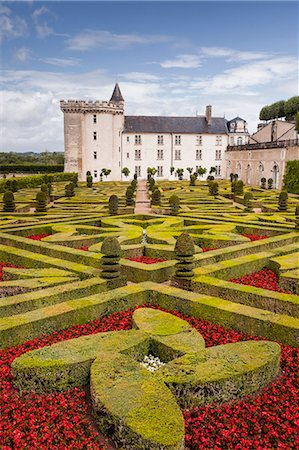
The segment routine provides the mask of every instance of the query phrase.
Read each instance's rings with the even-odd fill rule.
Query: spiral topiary
[[[40,213],[46,212],[47,206],[47,200],[48,200],[47,196],[44,191],[39,191],[36,195],[36,207],[35,212]]]
[[[178,196],[176,195],[172,195],[169,199],[169,205],[171,210],[171,214],[175,215],[178,214],[180,206],[180,200]]]
[[[156,187],[152,192],[151,204],[154,205],[160,205],[161,203],[161,193],[158,187]]]
[[[87,180],[87,186],[88,188],[92,188],[93,184],[93,177],[91,175],[87,175],[86,182]]]
[[[245,211],[247,212],[251,212],[252,210],[252,202],[253,196],[251,192],[246,192],[244,196],[244,201]]]
[[[283,192],[280,192],[278,200],[278,207],[279,211],[287,211],[288,205],[288,193],[285,191],[281,191]]]
[[[194,259],[195,247],[192,239],[187,232],[183,232],[180,236],[178,236],[175,248],[176,259],[179,259],[175,267],[176,271],[174,276],[178,278],[189,279],[194,276],[193,267],[194,269]]]
[[[118,213],[118,205],[119,201],[118,196],[114,195],[111,195],[109,199],[109,214],[112,215],[117,215]]]
[[[126,206],[132,206],[134,204],[134,200],[133,195],[134,197],[134,191],[132,187],[130,186],[129,185],[126,191]]]
[[[6,191],[3,196],[3,203],[4,201],[3,210],[5,212],[14,212],[15,210],[15,203],[14,196],[13,192],[9,191]]]
[[[117,238],[113,237],[108,237],[103,240],[101,251],[103,255],[101,259],[102,277],[105,279],[114,279],[120,277],[120,267],[119,263],[121,252],[121,248]]]
[[[235,188],[235,194],[239,196],[245,195],[244,194],[244,184],[242,180],[238,180],[236,183]]]

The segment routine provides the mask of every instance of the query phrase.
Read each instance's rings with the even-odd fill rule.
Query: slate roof
[[[247,122],[245,120],[238,116],[234,118],[227,122],[230,123],[240,121]]]
[[[121,93],[118,83],[116,83],[111,97],[109,102],[116,103],[124,102],[124,100]]]
[[[227,134],[227,120],[223,118],[212,118],[210,125],[208,125],[205,116],[189,117],[155,116],[125,116],[124,132],[133,133],[181,133],[204,134],[208,133],[215,134]]]

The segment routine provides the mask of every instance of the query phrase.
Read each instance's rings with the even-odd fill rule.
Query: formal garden
[[[188,180],[160,181],[148,173],[148,213],[138,213],[137,200],[139,182],[134,178],[124,182],[95,182],[89,173],[85,182],[78,182],[76,174],[58,173],[54,175],[35,175],[0,181],[1,202],[0,231],[0,376],[1,389],[0,412],[0,448],[4,450],[127,449],[161,450],[230,449],[298,449],[299,287],[299,195],[275,190],[268,186],[248,187],[232,173],[231,180],[199,180],[197,176]]]

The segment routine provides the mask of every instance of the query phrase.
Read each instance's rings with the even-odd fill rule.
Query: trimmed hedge
[[[285,174],[283,179],[284,187],[288,192],[295,194],[299,194],[299,160],[296,160],[292,161],[287,161],[286,164]]]
[[[53,164],[49,165],[45,164],[39,164],[25,163],[21,164],[17,163],[18,164],[1,164],[0,174],[1,173],[38,173],[42,172],[43,173],[50,173],[63,172],[64,170],[64,165],[62,164]]]
[[[45,181],[45,175],[31,175],[33,176],[17,177],[16,179],[17,185],[17,189],[30,188],[41,186]],[[75,173],[61,173],[47,174],[53,178],[51,178],[52,182],[67,181],[72,181],[77,174]],[[0,182],[0,193],[4,193],[6,182],[10,179],[2,179]]]

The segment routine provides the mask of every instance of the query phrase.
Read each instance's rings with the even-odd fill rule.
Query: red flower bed
[[[89,246],[83,246],[79,248],[79,250],[88,251],[89,250]]]
[[[3,268],[6,267],[15,268],[19,268],[19,267],[8,263],[2,262],[0,262],[0,281],[3,281]]]
[[[34,234],[26,237],[29,239],[35,240],[38,241],[46,237],[51,235],[52,234],[42,233],[40,234]]]
[[[275,272],[267,268],[265,268],[257,272],[254,272],[248,275],[244,275],[244,276],[238,279],[233,278],[229,280],[231,282],[257,287],[274,291],[278,292],[291,294],[291,292],[286,291],[279,286],[278,277]]]
[[[266,239],[269,237],[264,235],[250,234],[240,234],[243,236],[248,238],[252,241],[263,240],[261,239]]]
[[[165,262],[166,260],[159,258],[152,258],[145,256],[139,256],[141,257],[129,258],[125,258],[131,261],[134,261],[140,263],[148,264],[152,264],[161,262]]]
[[[206,252],[218,249],[216,248],[212,248],[202,247],[202,252]]]
[[[99,443],[98,437],[86,415],[87,409],[84,390],[77,388],[61,393],[45,395],[29,394],[21,394],[13,388],[10,366],[14,359],[27,351],[67,339],[84,335],[100,332],[130,329],[132,311],[119,312],[104,318],[36,339],[0,352],[0,385],[2,389],[2,396],[0,402],[0,434],[1,450],[69,450],[73,449],[102,450],[106,447]],[[288,346],[282,346],[281,376],[270,386],[257,395],[227,404],[193,408],[184,411],[186,434],[186,446],[191,450],[206,450],[237,449],[241,450],[293,449],[298,448],[298,418],[299,390],[297,373],[299,356],[299,350]],[[177,316],[185,319],[203,335],[207,346],[211,346],[250,339],[251,337],[193,317],[187,318],[173,311]]]

